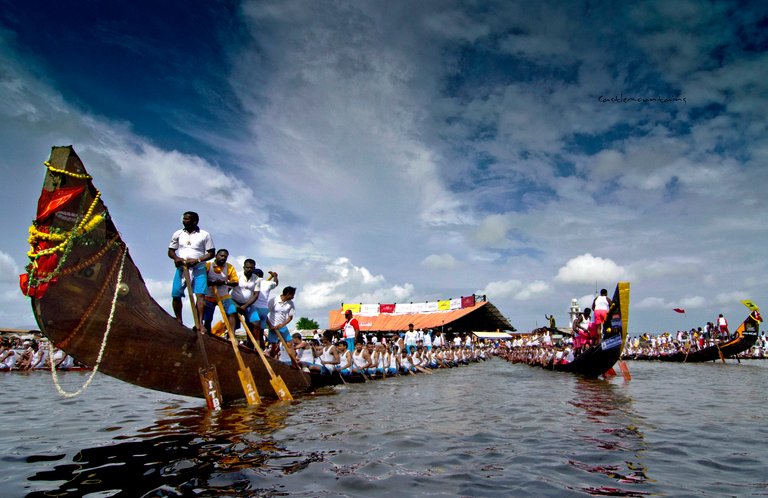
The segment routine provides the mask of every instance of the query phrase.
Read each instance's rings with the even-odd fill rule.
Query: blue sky
[[[586,305],[597,288],[613,289],[619,278],[632,282],[631,334],[700,326],[722,312],[735,323],[747,316],[741,298],[767,304],[765,246],[768,139],[768,6],[755,2],[392,2],[185,2],[38,2],[33,10],[25,2],[0,1],[0,192],[5,206],[0,244],[0,327],[32,325],[31,310],[15,283],[26,262],[26,230],[33,215],[50,146],[72,144],[84,161],[156,299],[168,309],[172,267],[164,249],[184,210],[196,210],[218,246],[229,248],[235,263],[252,256],[261,268],[279,271],[282,284],[298,286],[297,312],[327,325],[328,310],[346,302],[410,302],[452,298],[477,292],[486,295],[522,331],[543,324],[545,312],[564,322],[572,297]]]

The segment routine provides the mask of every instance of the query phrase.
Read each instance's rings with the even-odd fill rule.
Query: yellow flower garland
[[[45,161],[44,164],[48,169],[48,170],[52,172],[69,176],[79,179],[88,180],[92,179],[91,175],[85,174],[79,174],[60,169],[54,167],[47,161]]]
[[[36,259],[42,256],[56,253],[64,250],[67,245],[73,238],[81,236],[90,232],[94,229],[105,219],[102,214],[92,215],[100,198],[101,192],[97,190],[96,195],[93,200],[81,222],[74,228],[65,234],[53,234],[41,232],[32,224],[29,229],[30,236],[28,240],[31,247],[27,254],[30,259]],[[35,243],[40,240],[48,240],[60,243],[56,246],[38,251],[35,251]]]

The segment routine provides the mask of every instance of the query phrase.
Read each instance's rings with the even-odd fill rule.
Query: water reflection
[[[229,495],[243,496],[280,494],[277,488],[259,489],[254,486],[260,475],[277,472],[291,474],[323,459],[322,452],[302,453],[287,449],[272,439],[271,434],[285,427],[291,404],[280,402],[257,407],[234,406],[213,414],[204,408],[171,406],[159,410],[160,418],[152,425],[138,431],[136,435],[115,437],[112,444],[82,449],[72,458],[72,462],[58,465],[49,470],[40,471],[29,477],[28,481],[57,483],[53,489],[28,493],[28,497],[73,496],[182,496],[199,495],[204,489],[206,496]]]
[[[568,404],[580,409],[572,414],[576,420],[572,425],[573,431],[583,440],[598,451],[590,451],[588,446],[580,455],[582,459],[572,459],[568,461],[572,467],[588,473],[604,475],[621,484],[640,485],[654,481],[647,476],[647,469],[643,463],[643,453],[646,449],[645,436],[639,426],[643,423],[639,416],[633,411],[632,400],[620,387],[603,380],[578,378],[575,384],[574,398]],[[651,493],[631,489],[605,485],[603,486],[586,486],[579,489],[592,495],[601,496],[645,496]],[[615,457],[623,461],[619,464],[606,464],[606,451],[611,452],[608,459]],[[600,463],[587,463],[591,461]]]

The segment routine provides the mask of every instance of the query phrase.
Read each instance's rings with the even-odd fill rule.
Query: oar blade
[[[619,360],[619,365],[620,369],[625,381],[630,381],[631,379],[631,375],[628,368],[626,364],[623,360]]]
[[[246,398],[248,405],[256,405],[261,404],[261,400],[256,389],[256,385],[249,367],[242,370],[238,370],[238,373]]]
[[[608,369],[603,375],[605,378],[610,377],[616,376],[617,375],[613,367],[612,367]]]
[[[279,399],[285,401],[293,400],[294,399],[290,393],[284,381],[281,376],[277,376],[269,381],[272,386]]]
[[[223,404],[223,400],[215,366],[209,366],[208,368],[199,368],[199,374],[204,394],[208,408],[214,411],[221,410]]]

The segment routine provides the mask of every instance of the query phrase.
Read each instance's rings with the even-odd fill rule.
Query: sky
[[[702,326],[722,312],[733,325],[747,317],[742,298],[768,306],[766,247],[768,153],[768,5],[764,2],[675,1],[617,2],[581,1],[199,1],[178,2],[130,1],[27,2],[0,0],[0,197],[4,211],[0,225],[0,327],[33,327],[30,303],[18,290],[18,276],[26,266],[27,237],[52,145],[72,145],[91,174],[154,298],[169,311],[173,265],[165,252],[184,210],[198,211],[203,227],[238,268],[247,256],[280,275],[280,284],[297,286],[296,313],[328,327],[328,312],[346,302],[379,303],[431,301],[483,294],[522,332],[545,324],[548,313],[564,325],[572,298],[588,307],[600,287],[613,291],[619,279],[631,282],[630,335]]]

